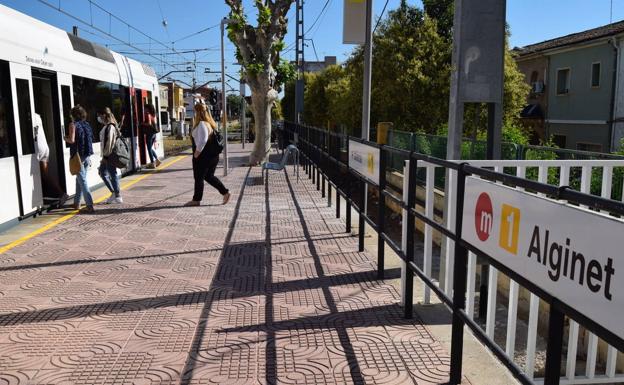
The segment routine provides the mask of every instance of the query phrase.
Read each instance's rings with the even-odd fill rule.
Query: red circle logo
[[[475,227],[478,238],[482,241],[486,241],[489,237],[492,229],[494,216],[493,213],[493,207],[491,199],[487,193],[483,192],[480,195],[477,201],[475,209]]]

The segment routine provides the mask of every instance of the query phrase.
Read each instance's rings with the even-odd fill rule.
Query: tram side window
[[[61,87],[62,106],[63,114],[63,122],[64,130],[66,130],[69,125],[70,121],[70,114],[72,106],[71,103],[71,90],[69,86],[63,85]],[[65,144],[68,148],[70,145],[66,143]],[[65,135],[65,132],[62,134]]]
[[[14,148],[13,131],[14,122],[12,112],[11,94],[9,70],[8,62],[0,61],[0,158],[4,158],[12,156],[15,154]]]
[[[114,111],[117,104],[121,103],[116,101],[119,99],[114,93],[118,93],[114,88],[119,86],[106,82],[81,77],[77,76],[73,76],[74,100],[75,104],[81,105],[87,112],[87,120],[90,124],[93,130],[93,142],[99,142],[101,126],[97,121],[97,112],[107,107]],[[116,112],[116,118],[119,118]]]
[[[29,81],[25,79],[16,79],[16,84],[17,100],[21,135],[22,155],[34,154],[34,136],[30,103],[30,96]]]

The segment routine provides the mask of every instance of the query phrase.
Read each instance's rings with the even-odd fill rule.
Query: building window
[[[562,148],[566,148],[566,136],[564,135],[559,135],[555,134],[554,136],[553,134],[553,142],[557,147]]]
[[[570,68],[564,69],[557,69],[557,95],[564,95],[569,93],[570,85]]]
[[[15,141],[13,133],[14,122],[12,110],[13,110],[11,90],[10,86],[9,65],[7,61],[0,61],[0,158],[9,157],[15,155]]]
[[[597,62],[592,64],[591,71],[591,87],[594,88],[600,87],[601,66],[601,62]]]
[[[598,144],[588,143],[578,142],[576,148],[577,146],[577,150],[583,151],[594,152],[602,152],[602,145]]]

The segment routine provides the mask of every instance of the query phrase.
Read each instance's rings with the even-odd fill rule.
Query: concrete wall
[[[619,60],[617,72],[616,97],[614,117],[615,122],[612,143],[612,150],[615,151],[619,149],[621,141],[624,137],[624,70],[624,39],[618,43],[619,49]]]
[[[566,148],[575,149],[578,143],[592,143],[602,145],[602,152],[608,152],[609,150],[610,135],[609,124],[594,125],[572,124],[560,124],[548,123],[548,130],[551,135],[566,135]]]
[[[551,54],[548,73],[549,84],[548,91],[548,123],[547,128],[550,135],[557,134],[566,136],[566,148],[576,149],[578,142],[594,143],[603,145],[603,151],[608,151],[610,142],[609,126],[607,122],[611,119],[611,108],[613,89],[614,49],[607,41],[599,45]],[[568,94],[557,95],[557,69],[570,68],[570,85]],[[591,81],[592,63],[601,62],[600,87],[591,87]]]

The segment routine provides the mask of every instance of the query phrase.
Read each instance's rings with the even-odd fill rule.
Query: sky
[[[173,69],[162,64],[162,60],[183,68],[195,61],[197,70],[193,73],[177,73],[169,75],[174,79],[189,82],[195,77],[198,84],[219,78],[219,74],[204,71],[220,71],[220,35],[218,25],[221,19],[227,15],[228,8],[222,0],[90,0],[141,32],[130,29],[93,5],[89,6],[89,0],[0,0],[2,4],[70,32],[73,25],[77,25],[81,37],[98,43],[152,65],[160,76]],[[610,5],[613,1],[613,21],[624,20],[624,0],[508,0],[507,5],[507,22],[511,28],[511,46],[522,46],[608,24],[610,19]],[[308,41],[305,53],[306,60],[323,60],[323,56],[337,56],[339,62],[348,57],[354,46],[342,44],[343,0],[306,0],[304,6],[306,39],[313,39]],[[237,79],[239,67],[234,64],[234,46],[225,38],[226,72]],[[295,8],[293,4],[289,16],[289,32],[285,39],[287,47],[292,45],[295,39]],[[375,20],[381,15],[386,0],[373,0]],[[387,0],[386,12],[398,7],[400,0]],[[137,48],[152,55],[148,56],[131,47],[122,44],[118,40],[132,43]],[[294,59],[295,52],[291,48],[282,55],[288,59]],[[251,14],[253,0],[243,0]],[[408,0],[408,3],[421,7],[421,0]],[[58,11],[59,4],[62,11],[81,20],[76,20]],[[238,90],[238,83],[230,81],[230,87]],[[313,21],[317,21],[314,27],[310,29]],[[175,47],[177,53],[172,52],[171,47]],[[115,38],[106,36],[110,32]],[[255,20],[255,16],[250,15],[250,19]]]

